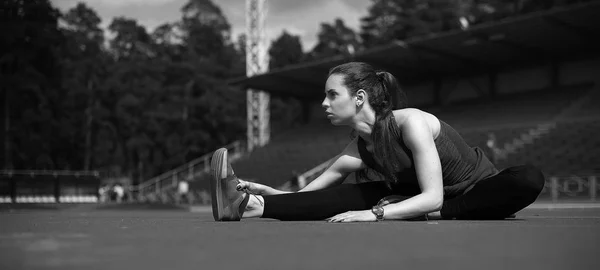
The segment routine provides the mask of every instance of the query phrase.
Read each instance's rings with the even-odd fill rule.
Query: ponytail
[[[390,73],[386,71],[379,71],[375,73],[380,80],[382,84],[383,92],[388,96],[392,106],[392,110],[403,109],[407,107],[407,98],[405,92],[401,90],[400,86],[395,76]]]
[[[380,80],[384,97],[380,111],[376,111],[376,119],[374,125],[372,136],[373,140],[374,157],[380,161],[384,171],[384,176],[392,182],[397,182],[395,172],[399,170],[399,164],[406,162],[406,156],[401,154],[403,152],[399,143],[401,139],[401,132],[397,125],[393,114],[393,110],[406,108],[406,98],[405,93],[401,90],[395,77],[387,71],[377,71],[377,76]]]

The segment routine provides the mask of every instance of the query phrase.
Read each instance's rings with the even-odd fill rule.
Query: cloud
[[[361,0],[341,0],[347,7],[355,10],[359,12],[359,13],[363,13],[366,15],[368,7],[371,3],[373,1]]]

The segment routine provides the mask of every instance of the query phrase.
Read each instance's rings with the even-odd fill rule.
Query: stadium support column
[[[246,47],[246,72],[248,77],[264,73],[268,70],[268,59],[266,41],[264,30],[264,25],[266,9],[266,0],[246,0],[246,34],[247,38]],[[270,97],[268,93],[257,89],[247,89],[247,145],[249,152],[255,147],[259,147],[268,143],[270,138],[269,109],[269,103]]]

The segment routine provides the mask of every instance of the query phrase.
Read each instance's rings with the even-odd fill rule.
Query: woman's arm
[[[312,191],[326,188],[335,185],[341,184],[349,174],[364,168],[365,166],[359,156],[357,144],[357,137],[348,144],[344,150],[340,153],[323,173],[298,192]]]
[[[434,141],[431,129],[421,114],[413,114],[402,125],[402,133],[404,142],[408,148],[412,151],[415,169],[419,185],[421,190],[421,194],[397,203],[394,203],[384,206],[384,219],[405,219],[420,216],[432,212],[441,210],[443,200],[443,187],[441,163],[439,157]]]
[[[365,166],[360,158],[356,142],[358,140],[356,139],[349,143],[343,151],[337,156],[323,173],[298,192],[312,191],[322,189],[342,183],[345,178],[351,173],[363,168]],[[246,190],[254,194],[261,195],[273,195],[291,193],[290,191],[283,191],[262,184],[245,181],[240,179],[240,184],[237,186],[242,190]]]

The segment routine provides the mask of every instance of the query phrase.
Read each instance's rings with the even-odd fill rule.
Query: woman
[[[387,72],[377,71],[367,63],[351,62],[332,68],[326,81],[325,98],[321,104],[332,124],[350,126],[357,135],[321,175],[298,192],[285,192],[266,186],[241,180],[236,177],[229,163],[226,149],[219,149],[213,156],[211,167],[212,202],[214,219],[218,221],[238,220],[242,218],[259,217],[283,220],[326,220],[330,222],[346,222],[412,219],[417,218],[438,219],[502,219],[512,215],[534,202],[544,186],[544,175],[532,166],[511,167],[499,172],[478,147],[470,148],[454,129],[433,115],[417,109],[405,108],[406,97],[399,87],[394,76]],[[365,168],[381,173],[385,180],[355,184],[340,185],[347,176],[354,172],[364,172]]]

